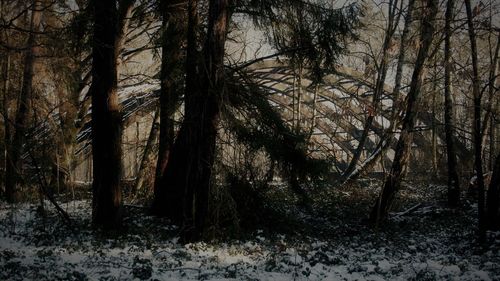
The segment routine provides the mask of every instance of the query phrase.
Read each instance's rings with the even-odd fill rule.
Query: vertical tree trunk
[[[149,167],[149,164],[152,160],[153,145],[154,145],[158,137],[159,131],[159,123],[158,125],[159,117],[159,112],[158,109],[155,113],[151,127],[151,128],[147,142],[143,152],[142,159],[141,159],[134,187],[131,192],[132,194],[141,190],[143,187],[147,171]]]
[[[117,9],[115,0],[94,1],[94,31],[92,59],[92,83],[90,91],[92,99],[92,145],[93,167],[93,224],[98,227],[109,228],[116,228],[121,225],[122,215],[122,196],[120,183],[122,169],[121,157],[122,153],[121,142],[122,127],[121,120],[121,110],[117,93],[117,51],[116,46],[117,32]]]
[[[130,20],[132,16],[132,12],[135,0],[119,0],[118,3],[119,3],[117,13],[117,27],[115,41],[114,43],[115,47],[115,56],[116,64],[120,65],[122,62],[120,56],[122,52],[123,47],[127,38],[127,32],[128,34]],[[165,2],[164,0],[160,2]]]
[[[10,160],[9,154],[10,150],[11,136],[11,128],[8,110],[9,99],[7,94],[9,90],[10,66],[11,66],[10,59],[10,54],[7,52],[5,56],[4,66],[2,74],[3,83],[2,88],[2,111],[4,126],[4,134],[3,138],[4,142],[4,146],[1,153],[4,154],[4,161],[2,164],[4,171],[2,178],[3,178],[2,187],[5,188],[5,184],[8,178],[13,176],[6,173],[8,172],[6,171],[8,164],[7,164]]]
[[[490,140],[489,144],[490,154],[495,155],[494,154],[496,150],[496,144],[497,134],[496,125],[494,125],[494,116],[493,113],[490,117]],[[490,170],[494,170],[494,160],[492,155],[491,157],[490,155],[489,164]],[[499,104],[499,100],[497,100],[496,103],[495,108],[500,108]],[[495,111],[496,113],[494,114],[498,114],[497,110]]]
[[[31,18],[30,32],[28,38],[26,55],[25,56],[22,85],[18,103],[18,107],[15,118],[14,131],[13,139],[8,154],[9,161],[7,161],[6,173],[8,175],[5,188],[7,201],[11,202],[15,202],[19,199],[18,194],[17,186],[20,182],[20,176],[22,168],[22,161],[23,147],[26,140],[25,135],[29,122],[29,116],[31,109],[31,101],[33,84],[34,68],[36,57],[37,48],[36,43],[36,35],[39,30],[42,16],[42,2],[39,0],[34,0]]]
[[[432,97],[432,115],[433,117],[431,125],[432,126],[431,131],[432,156],[432,167],[433,175],[432,175],[434,180],[438,179],[439,174],[438,151],[438,146],[437,127],[438,125],[436,121],[437,121],[435,117],[436,115],[436,75],[434,75],[433,88],[432,93],[431,91]],[[434,67],[434,71],[436,71],[436,67]]]
[[[182,81],[180,73],[182,58],[182,45],[185,38],[185,26],[184,22],[186,17],[184,1],[177,0],[168,2],[163,0],[160,6],[162,17],[162,60],[161,69],[160,112],[159,149],[156,170],[154,188],[154,198],[152,210],[156,215],[166,215],[167,211],[166,207],[169,205],[167,188],[161,182],[165,172],[169,158],[170,152],[174,142],[174,115],[180,94],[180,86],[178,81]]]
[[[445,106],[444,111],[445,129],[447,156],[448,180],[448,189],[447,193],[448,205],[451,207],[456,207],[459,205],[460,197],[460,192],[459,179],[457,169],[457,164],[454,137],[453,105],[451,95],[451,80],[452,64],[450,59],[451,57],[451,35],[452,37],[451,23],[453,19],[454,11],[454,0],[448,0],[447,4],[445,26],[445,42],[444,57],[445,71],[444,98]]]
[[[498,230],[500,227],[500,218],[499,214],[500,202],[500,152],[496,157],[496,158],[491,179],[489,188],[487,192],[487,208],[488,228],[491,230]]]
[[[490,64],[488,84],[488,99],[486,107],[486,113],[483,120],[482,125],[482,136],[483,138],[482,143],[484,147],[486,144],[487,133],[490,128],[490,145],[492,143],[491,138],[494,138],[493,134],[495,125],[494,121],[495,115],[495,110],[493,107],[495,102],[494,97],[496,92],[497,83],[498,61],[500,49],[500,30],[497,36],[497,41],[496,45]],[[494,149],[490,149],[489,161],[491,170],[495,159],[495,153]]]
[[[438,4],[436,0],[427,0],[424,4],[425,6],[421,30],[421,48],[419,49],[410,85],[410,89],[407,97],[408,101],[406,109],[406,114],[403,120],[402,128],[395,152],[394,160],[390,172],[385,181],[380,196],[372,210],[370,220],[377,225],[381,220],[386,218],[393,202],[395,196],[400,188],[401,182],[406,172],[409,160],[412,140],[412,132],[415,126],[416,106],[420,94],[424,65],[429,50],[432,43],[435,27],[434,22],[438,9]]]
[[[201,239],[209,227],[208,223],[210,194],[213,165],[215,158],[215,149],[220,110],[220,100],[223,95],[224,87],[224,66],[223,62],[225,51],[225,45],[230,17],[229,10],[229,0],[211,0],[209,4],[208,25],[207,37],[204,48],[204,65],[205,73],[202,80],[202,90],[192,96],[198,100],[194,104],[197,108],[198,113],[188,118],[189,124],[193,124],[197,127],[190,126],[189,138],[192,145],[188,154],[191,161],[190,166],[191,170],[188,176],[191,180],[188,184],[194,191],[194,197],[187,200],[194,200],[193,208],[187,210],[188,223],[192,219],[193,226],[187,225],[184,237],[187,241]]]
[[[473,126],[474,159],[475,174],[477,178],[478,192],[479,237],[480,240],[484,240],[486,232],[485,203],[484,184],[484,180],[482,164],[482,141],[481,118],[481,96],[479,76],[477,47],[475,30],[474,28],[472,10],[470,0],[465,0],[469,38],[471,46],[471,53],[473,73],[473,78],[472,85],[474,109]]]
[[[302,63],[300,63],[298,68],[297,83],[297,111],[296,118],[295,131],[296,133],[300,133],[301,129],[301,115],[302,105],[301,107],[302,101],[302,87],[303,68]]]
[[[152,210],[156,215],[167,216],[175,223],[182,224],[185,219],[185,209],[192,210],[192,199],[188,201],[188,194],[191,194],[191,199],[194,192],[191,187],[187,184],[188,178],[188,171],[186,170],[189,162],[187,157],[189,147],[187,143],[187,120],[197,113],[196,100],[193,96],[196,92],[200,91],[200,82],[198,42],[198,0],[188,0],[187,7],[187,14],[188,22],[187,29],[186,65],[185,89],[184,120],[170,153],[163,175],[160,180],[160,187],[155,186],[155,196]]]
[[[227,34],[227,27],[229,20],[229,0],[210,0],[209,5],[207,36],[203,50],[204,56],[204,62],[200,68],[204,70],[199,73],[200,84],[196,83],[197,77],[192,76],[197,74],[195,45],[196,41],[192,23],[196,22],[195,1],[190,1],[189,15],[190,21],[188,31],[188,52],[187,63],[185,117],[168,162],[163,182],[171,190],[184,191],[181,209],[181,220],[183,224],[182,239],[186,241],[191,241],[203,238],[209,226],[209,204],[212,172],[215,155],[215,149],[217,129],[219,123],[220,101],[224,87],[224,69],[223,60],[225,52],[224,48]],[[171,215],[179,220],[179,211],[172,210]]]

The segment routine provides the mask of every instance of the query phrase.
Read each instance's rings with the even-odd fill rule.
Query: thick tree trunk
[[[117,65],[116,61],[117,55],[116,43],[117,35],[117,10],[115,1],[94,1],[94,26],[92,76],[92,85],[90,91],[92,99],[92,142],[93,164],[93,224],[98,227],[109,228],[116,228],[121,225],[122,215],[122,196],[120,183],[122,168],[121,157],[122,153],[121,142],[122,125],[121,120],[121,111],[117,93]]]
[[[445,75],[444,90],[445,110],[444,114],[446,142],[448,175],[448,205],[451,207],[456,207],[459,205],[460,197],[459,179],[457,169],[457,164],[454,137],[453,105],[451,95],[451,78],[452,66],[450,58],[451,56],[451,35],[452,37],[451,23],[453,19],[454,9],[454,0],[448,0],[447,5],[445,27],[445,46],[444,53]]]
[[[424,11],[421,32],[421,48],[419,49],[410,85],[410,89],[407,97],[408,101],[406,109],[406,114],[403,120],[400,136],[396,147],[394,159],[390,172],[385,181],[380,196],[372,210],[370,220],[377,225],[381,220],[386,218],[393,202],[395,196],[400,188],[401,182],[406,172],[409,160],[412,140],[412,133],[415,125],[416,107],[420,94],[424,65],[428,52],[432,43],[435,27],[434,22],[438,9],[438,3],[434,0],[425,1],[426,8]]]
[[[195,180],[189,183],[193,188],[195,192],[193,197],[194,205],[192,213],[188,209],[188,221],[192,215],[193,230],[185,233],[185,240],[196,240],[202,238],[204,233],[208,230],[209,205],[212,173],[215,156],[216,139],[219,122],[220,106],[220,102],[224,89],[224,62],[225,46],[230,18],[229,7],[231,0],[211,0],[209,3],[209,16],[207,36],[204,48],[204,68],[206,72],[203,79],[202,90],[196,104],[199,110],[199,114],[194,115],[192,124],[198,124],[191,133],[191,139],[194,146],[191,150],[194,168],[190,174]],[[187,225],[188,229],[191,227]]]
[[[500,216],[499,212],[500,204],[500,152],[496,158],[491,179],[489,188],[487,192],[487,208],[488,228],[491,230],[498,230],[500,227]]]
[[[13,139],[8,154],[9,161],[7,161],[6,173],[8,175],[5,188],[7,201],[12,202],[17,201],[19,196],[17,188],[21,181],[20,177],[22,168],[22,161],[23,147],[26,140],[25,135],[29,122],[29,116],[31,109],[31,101],[33,84],[34,68],[37,50],[36,43],[37,32],[39,31],[42,15],[42,2],[39,0],[33,0],[33,8],[31,16],[31,23],[30,30],[34,32],[29,33],[24,64],[23,79],[20,96],[19,95],[18,107],[15,118],[14,131]]]
[[[187,29],[186,66],[185,89],[184,122],[179,131],[174,144],[169,154],[169,158],[166,164],[163,176],[159,179],[160,186],[155,185],[155,197],[152,210],[156,215],[167,216],[175,223],[182,224],[184,219],[184,213],[185,205],[189,203],[186,199],[186,194],[193,194],[193,191],[188,189],[187,180],[188,171],[184,168],[188,166],[187,152],[189,148],[187,143],[186,124],[188,119],[196,113],[197,109],[195,106],[196,101],[193,97],[194,93],[200,91],[199,67],[198,36],[198,0],[189,0],[187,10],[188,24]],[[186,208],[192,210],[192,206]]]
[[[161,183],[169,158],[170,152],[174,142],[174,115],[180,94],[180,86],[178,81],[182,81],[180,73],[182,58],[182,45],[185,38],[185,26],[184,22],[186,18],[185,7],[184,1],[162,1],[160,7],[162,15],[162,58],[161,73],[160,112],[159,149],[156,170],[154,188],[154,199],[152,207],[153,214],[162,215],[166,215],[169,202],[167,187]]]
[[[163,182],[170,190],[183,191],[183,203],[181,207],[183,228],[182,237],[183,241],[192,241],[202,239],[209,226],[209,206],[212,172],[215,155],[215,148],[220,109],[220,100],[224,87],[224,69],[223,60],[225,51],[224,47],[227,34],[227,27],[230,16],[228,11],[229,7],[229,0],[211,0],[209,4],[209,15],[207,38],[204,47],[204,62],[200,69],[205,70],[200,73],[201,86],[191,84],[196,78],[191,75],[196,74],[195,60],[189,52],[195,42],[189,35],[194,33],[188,30],[188,53],[186,86],[185,118],[175,143],[168,163]],[[179,219],[179,210],[171,209],[173,218]],[[194,18],[190,11],[190,21]],[[190,22],[189,28],[194,28]]]

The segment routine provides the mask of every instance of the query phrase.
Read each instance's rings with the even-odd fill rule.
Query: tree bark
[[[490,144],[495,142],[491,141],[494,137],[495,124],[494,121],[495,117],[494,100],[494,96],[496,92],[497,87],[496,82],[498,78],[498,61],[500,50],[500,30],[497,36],[497,41],[495,49],[491,60],[489,73],[488,86],[488,99],[486,108],[486,112],[482,124],[482,135],[483,139],[482,142],[483,146],[486,146],[486,141],[488,129],[490,129]],[[494,162],[495,154],[494,149],[490,149],[489,161],[491,170],[493,168],[491,164]]]
[[[202,70],[199,74],[200,84],[190,84],[196,80],[196,65],[195,54],[188,52],[195,52],[191,48],[195,46],[195,38],[189,38],[193,33],[188,30],[188,48],[185,105],[185,117],[168,162],[163,183],[176,192],[183,191],[183,203],[180,208],[181,212],[172,210],[171,215],[178,220],[180,212],[182,214],[180,218],[183,225],[181,237],[184,241],[194,241],[204,238],[209,227],[209,203],[211,191],[211,181],[213,165],[215,157],[215,149],[217,129],[219,123],[220,101],[224,87],[224,69],[223,60],[225,52],[224,48],[227,34],[227,28],[230,16],[229,11],[229,0],[212,0],[209,2],[208,25],[207,36],[203,50],[204,61],[200,66]],[[195,16],[189,8],[191,23]],[[190,1],[190,7],[192,8],[196,1]],[[195,28],[190,24],[189,28]]]
[[[4,188],[8,177],[13,177],[7,173],[6,169],[10,160],[9,154],[10,150],[11,136],[11,127],[8,110],[9,99],[7,94],[9,90],[10,84],[9,86],[10,70],[11,65],[10,58],[10,54],[7,52],[4,58],[4,66],[2,74],[3,83],[2,88],[2,111],[4,126],[4,137],[3,135],[4,142],[4,146],[2,152],[4,155],[4,161],[2,164],[4,171],[2,182]],[[5,189],[3,190],[5,193]]]
[[[40,28],[42,13],[42,2],[39,0],[33,0],[33,8],[31,16],[30,32],[28,38],[27,45],[27,49],[25,57],[23,75],[23,79],[20,96],[19,97],[18,106],[15,118],[13,139],[10,146],[10,150],[8,153],[8,158],[6,170],[7,176],[5,188],[7,202],[15,202],[19,200],[18,187],[21,181],[20,177],[22,169],[22,161],[23,147],[26,141],[25,135],[29,124],[29,117],[31,109],[31,103],[33,83],[34,69],[37,51],[36,40],[37,34]]]
[[[491,179],[489,188],[487,192],[487,210],[488,228],[491,230],[498,230],[500,227],[500,218],[499,214],[500,202],[500,152],[496,157],[496,158]]]
[[[472,89],[473,93],[474,114],[473,121],[473,131],[474,157],[475,176],[477,177],[478,193],[479,237],[481,241],[485,239],[486,231],[485,203],[484,182],[482,163],[482,146],[481,113],[481,96],[478,63],[478,55],[477,50],[476,35],[474,27],[472,11],[470,0],[465,0],[465,3],[467,15],[468,33],[471,46],[471,54],[473,73]]]
[[[153,145],[154,145],[158,137],[159,131],[159,123],[158,125],[159,117],[159,113],[158,109],[155,113],[152,124],[148,139],[145,147],[143,153],[139,168],[137,172],[137,175],[133,190],[131,191],[132,195],[142,189],[145,181],[146,173],[149,167],[149,164],[152,160]]]
[[[409,93],[407,97],[408,101],[406,109],[406,113],[402,123],[402,127],[399,139],[396,147],[394,159],[390,172],[385,181],[380,196],[372,210],[370,220],[377,226],[380,221],[386,218],[391,207],[395,196],[400,188],[401,182],[406,172],[409,160],[412,140],[412,133],[415,125],[416,107],[420,93],[423,75],[424,65],[428,52],[432,43],[435,27],[434,22],[438,9],[438,3],[434,0],[428,0],[424,2],[427,7],[424,10],[422,25],[421,30],[421,48],[419,49],[412,76]]]
[[[169,160],[169,156],[174,142],[174,115],[180,94],[180,86],[178,81],[182,81],[180,73],[181,65],[183,60],[182,45],[185,39],[185,26],[184,22],[186,18],[185,7],[184,1],[162,1],[160,7],[162,15],[162,60],[161,69],[160,112],[159,147],[154,186],[154,199],[152,207],[153,214],[161,215],[165,215],[169,212],[166,207],[169,205],[167,191],[167,187],[161,183],[163,177]]]
[[[459,205],[460,197],[460,193],[459,178],[457,170],[457,163],[454,139],[454,128],[452,95],[451,79],[452,65],[450,58],[451,58],[451,35],[452,37],[451,23],[453,19],[454,11],[454,0],[448,0],[447,5],[445,24],[445,46],[444,53],[445,75],[444,90],[445,110],[444,114],[446,142],[447,156],[448,180],[448,189],[447,193],[448,205],[454,208]]]
[[[121,110],[117,93],[117,47],[116,43],[118,31],[118,15],[115,0],[94,1],[94,32],[92,58],[92,84],[90,90],[92,101],[92,143],[93,165],[93,202],[92,217],[94,226],[109,229],[120,227],[122,219],[122,193],[120,184],[122,169],[121,157],[122,153],[121,142],[122,129],[121,118]]]

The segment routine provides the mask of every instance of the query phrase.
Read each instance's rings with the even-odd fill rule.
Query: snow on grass
[[[499,248],[500,233],[489,233],[494,242],[490,248],[482,253],[478,253],[472,243],[469,230],[456,228],[456,233],[450,233],[450,229],[431,228],[428,233],[417,228],[402,232],[371,232],[362,230],[355,234],[348,235],[332,234],[331,239],[317,238],[311,235],[294,238],[286,235],[270,234],[258,231],[248,240],[213,243],[202,242],[183,245],[178,243],[177,228],[169,225],[164,221],[141,214],[130,215],[126,222],[126,230],[114,236],[108,236],[90,229],[90,203],[86,201],[73,201],[62,205],[76,222],[72,229],[68,228],[46,204],[46,215],[42,216],[35,204],[0,205],[0,280],[500,280]],[[433,208],[425,208],[419,211],[423,216],[433,212]],[[412,223],[412,219],[398,218],[399,223]]]

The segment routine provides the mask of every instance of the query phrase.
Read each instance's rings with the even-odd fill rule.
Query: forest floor
[[[124,231],[110,236],[93,230],[90,226],[90,200],[69,201],[61,204],[74,221],[70,228],[46,201],[43,213],[37,204],[0,204],[0,280],[500,280],[500,233],[488,233],[488,245],[479,245],[475,239],[476,219],[475,204],[465,201],[461,210],[451,210],[444,207],[443,198],[444,187],[429,185],[409,185],[400,193],[395,211],[387,223],[375,230],[367,226],[364,220],[378,190],[370,184],[338,190],[322,191],[315,196],[313,212],[290,207],[284,196],[275,196],[283,201],[276,203],[276,211],[282,215],[268,226],[260,228],[240,239],[207,243],[202,242],[183,245],[178,242],[177,228],[160,219],[145,215],[145,209],[129,206]]]

